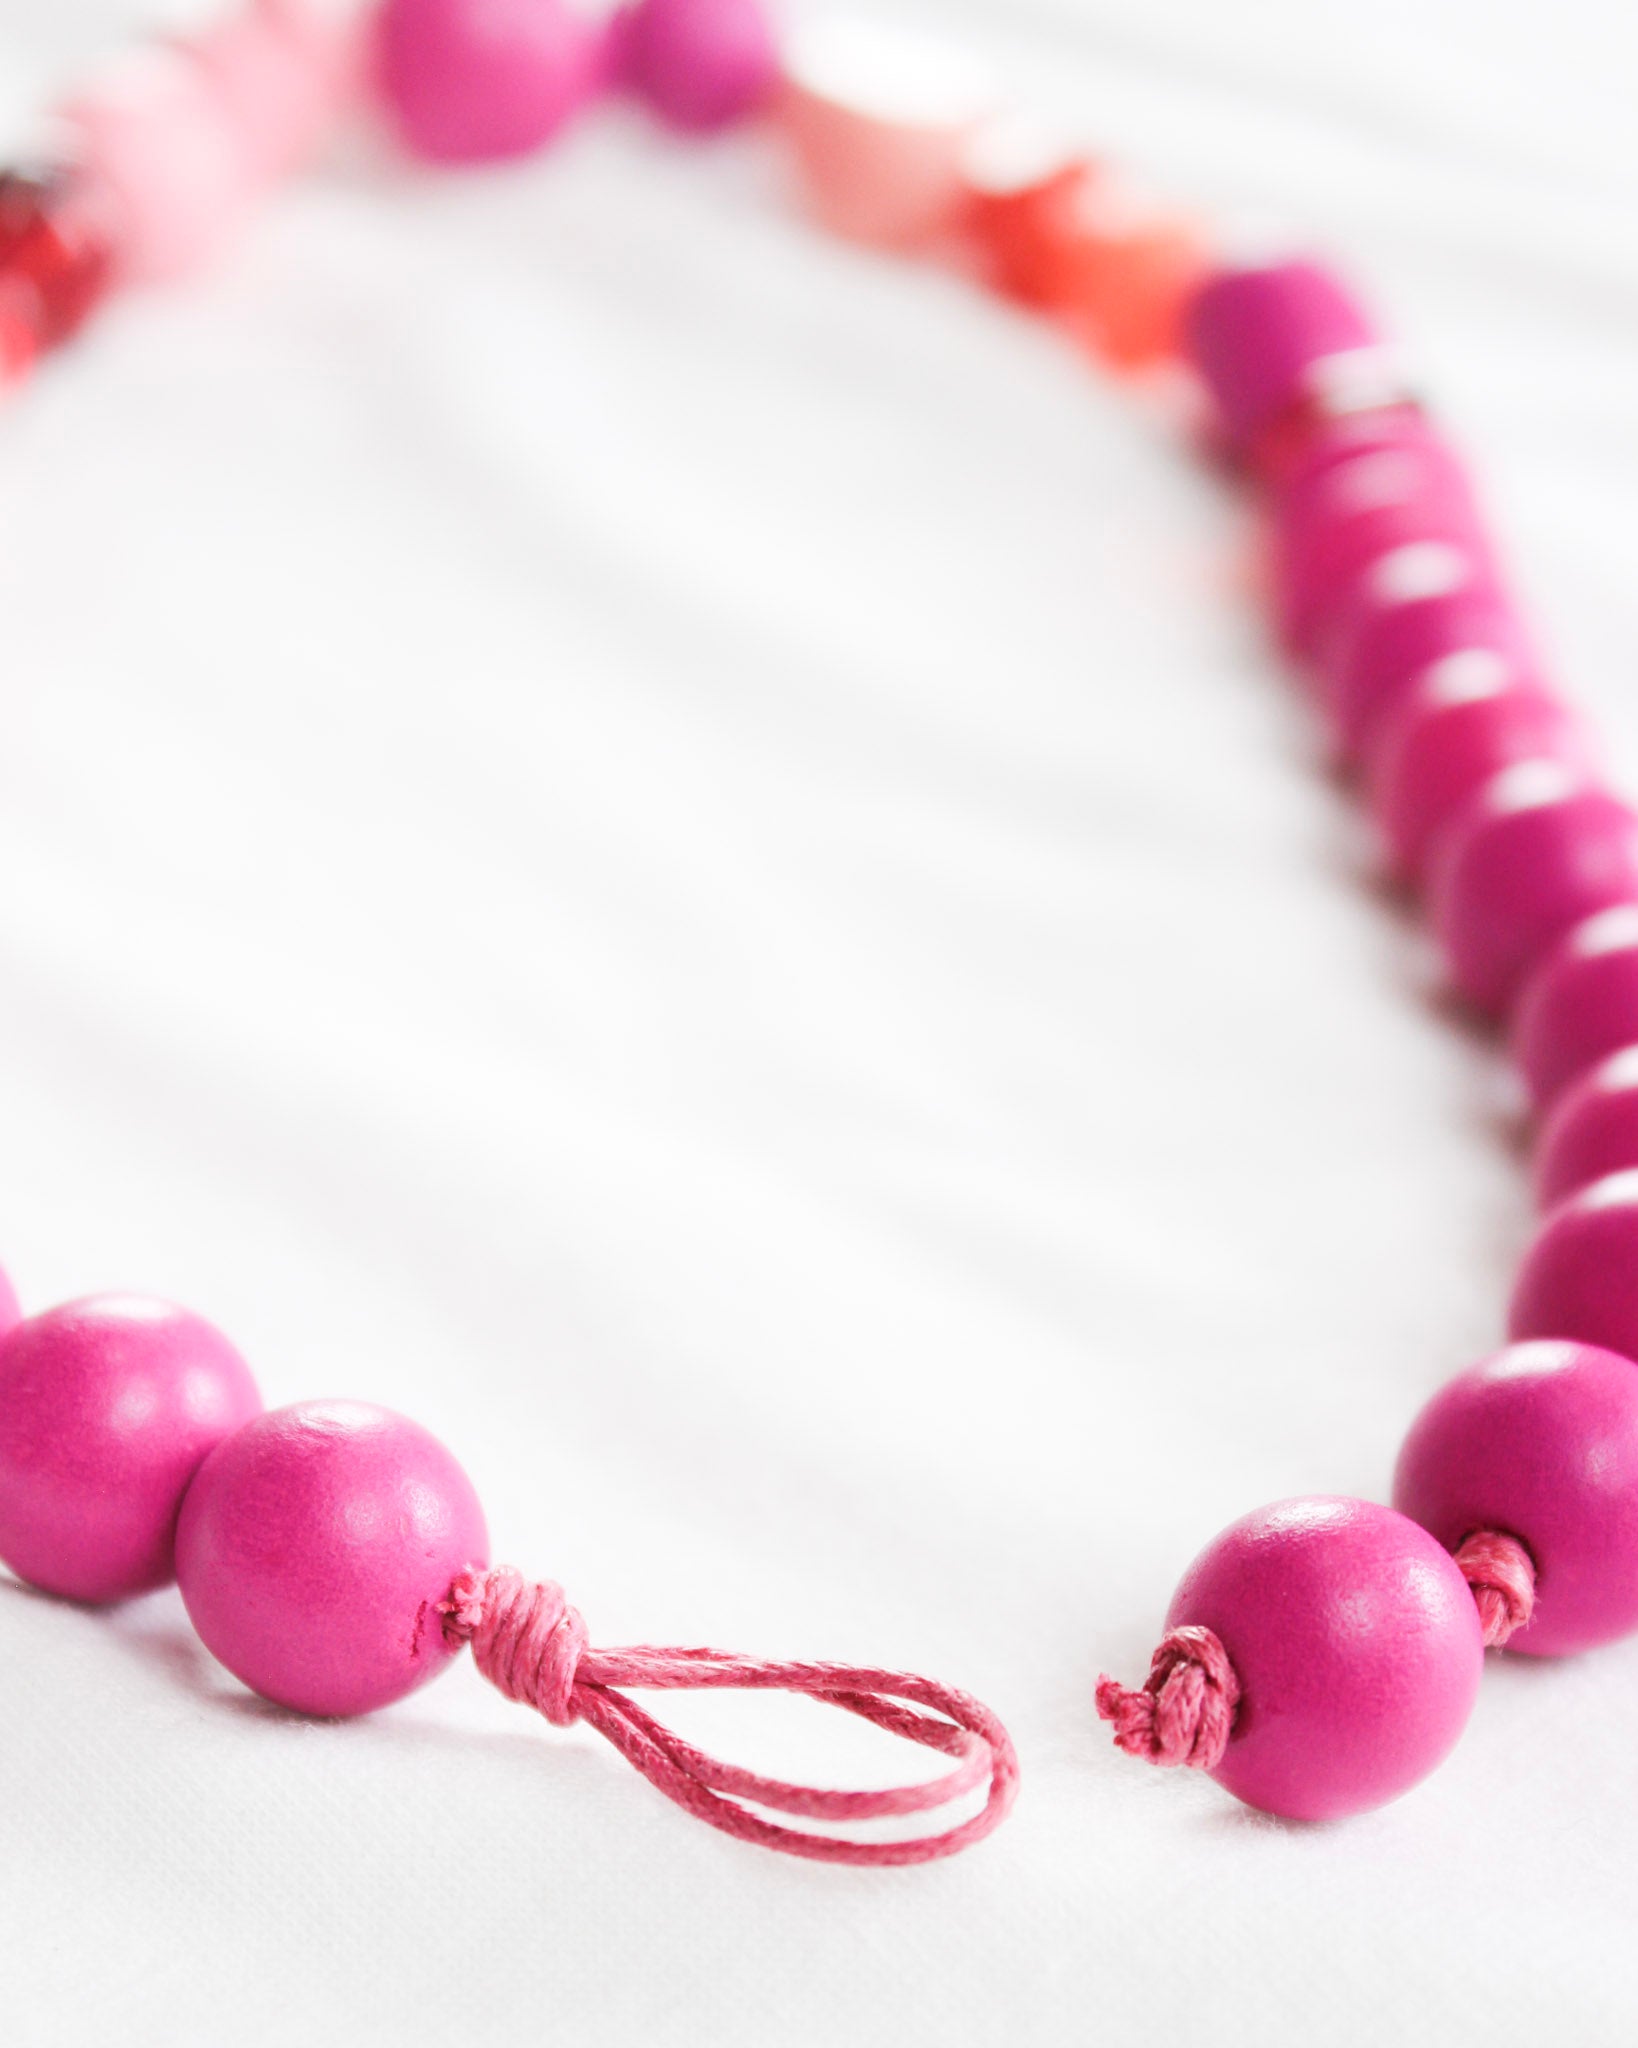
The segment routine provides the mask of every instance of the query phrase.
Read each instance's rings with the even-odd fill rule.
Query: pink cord
[[[1529,1552],[1513,1537],[1494,1531],[1479,1531],[1468,1536],[1453,1555],[1473,1592],[1481,1620],[1485,1646],[1501,1647],[1532,1618],[1535,1594],[1535,1567]]]
[[[1240,1692],[1239,1681],[1220,1639],[1208,1628],[1188,1625],[1169,1632],[1154,1653],[1148,1677],[1140,1690],[1130,1690],[1107,1677],[1100,1677],[1094,1698],[1099,1717],[1114,1723],[1116,1746],[1128,1755],[1164,1768],[1182,1765],[1210,1772],[1220,1761],[1231,1734]]]
[[[556,1727],[583,1721],[600,1731],[657,1789],[702,1820],[735,1838],[816,1860],[874,1866],[909,1865],[953,1854],[987,1836],[1005,1817],[1017,1795],[1018,1767],[1011,1739],[997,1717],[971,1696],[916,1676],[833,1664],[764,1663],[705,1648],[590,1649],[583,1621],[557,1584],[529,1582],[509,1567],[461,1573],[440,1609],[450,1639],[470,1642],[478,1669],[508,1698],[534,1707]],[[834,1791],[789,1784],[722,1763],[682,1739],[621,1693],[616,1686],[666,1690],[711,1687],[790,1690],[852,1712],[893,1733],[959,1759],[955,1769],[929,1782],[877,1791]],[[944,1833],[902,1841],[862,1842],[782,1827],[751,1813],[742,1801],[813,1820],[847,1822],[933,1811],[988,1781],[988,1798],[979,1813]]]

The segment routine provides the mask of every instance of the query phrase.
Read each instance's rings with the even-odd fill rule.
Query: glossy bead
[[[261,1410],[257,1388],[239,1353],[206,1321],[168,1304],[137,1297],[109,1296],[64,1305],[18,1324],[0,1343],[0,1557],[21,1577],[45,1591],[87,1602],[111,1602],[150,1590],[171,1580],[177,1515],[187,1486],[207,1452]]]
[[[1433,919],[1459,993],[1481,1011],[1498,1016],[1509,1008],[1531,970],[1572,926],[1597,911],[1638,896],[1638,824],[1629,808],[1558,761],[1516,763],[1493,778],[1452,824],[1440,841],[1428,882]]]
[[[1547,1211],[1593,1182],[1638,1168],[1638,1043],[1637,1039],[1585,1073],[1559,1095],[1540,1132],[1535,1151],[1533,1176],[1538,1204]]]
[[[0,174],[0,292],[15,308],[27,303],[27,323],[44,349],[59,346],[79,329],[106,291],[112,267],[111,247],[87,208],[77,205],[67,180],[13,172]]]
[[[1510,1041],[1513,1056],[1538,1110],[1550,1103],[1560,1090],[1609,1053],[1638,1041],[1638,903],[1621,903],[1576,925],[1539,964],[1522,991]]]
[[[610,64],[616,75],[670,125],[685,131],[709,132],[744,119],[771,102],[780,77],[779,53],[772,22],[761,0],[637,0],[618,15],[611,27]]]
[[[787,47],[780,115],[810,210],[824,226],[848,238],[888,247],[915,247],[957,230],[964,210],[963,157],[994,102],[985,74],[943,46],[861,19],[818,22],[802,28]]]
[[[1510,1305],[1509,1336],[1516,1341],[1540,1338],[1565,1339],[1602,1347],[1628,1358],[1638,1358],[1638,1172],[1619,1172],[1581,1188],[1546,1217],[1523,1262]]]
[[[1406,880],[1421,881],[1436,839],[1494,774],[1520,760],[1552,758],[1586,771],[1592,766],[1583,728],[1562,703],[1532,679],[1526,666],[1492,650],[1471,650],[1438,660],[1386,711],[1374,729],[1365,762],[1367,800],[1387,844],[1395,871]]]
[[[1384,349],[1381,333],[1362,305],[1328,268],[1300,259],[1263,267],[1218,270],[1207,275],[1190,297],[1182,321],[1185,352],[1212,397],[1221,437],[1232,450],[1242,451],[1290,409],[1321,393],[1338,360]]]
[[[1532,1619],[1508,1639],[1507,1650],[1542,1656],[1570,1654],[1616,1640],[1638,1627],[1638,1365],[1609,1351],[1573,1342],[1518,1343],[1481,1362],[1446,1385],[1414,1422],[1397,1463],[1394,1504],[1453,1551],[1475,1531],[1509,1534],[1524,1546],[1536,1570]]]
[[[527,155],[544,146],[587,104],[602,80],[603,36],[589,15],[563,0],[386,0],[376,22],[375,67],[380,87],[405,147],[426,160],[445,163],[474,163]]]
[[[177,1535],[177,1577],[190,1617],[213,1655],[253,1690],[278,1703],[314,1715],[345,1716],[371,1711],[405,1695],[441,1671],[451,1654],[436,1610],[460,1570],[488,1564],[485,1519],[469,1481],[448,1451],[419,1426],[378,1407],[350,1401],[314,1401],[266,1414],[218,1446],[188,1491]]]
[[[1241,1684],[1241,1697],[1232,1734],[1214,1778],[1247,1804],[1297,1820],[1331,1820],[1379,1806],[1408,1790],[1442,1761],[1462,1733],[1476,1696],[1484,1651],[1473,1595],[1449,1555],[1426,1531],[1388,1508],[1358,1501],[1322,1497],[1289,1501],[1254,1512],[1224,1531],[1189,1568],[1171,1604],[1166,1628],[1203,1624],[1221,1639]]]

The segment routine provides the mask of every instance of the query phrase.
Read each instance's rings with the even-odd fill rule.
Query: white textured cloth
[[[1138,1679],[1179,1569],[1234,1514],[1300,1491],[1383,1494],[1405,1424],[1442,1377],[1493,1342],[1528,1213],[1491,1056],[1438,1013],[1416,936],[1382,901],[1244,593],[1242,515],[1145,410],[1057,342],[952,278],[828,244],[794,218],[763,143],[678,146],[618,114],[521,171],[438,181],[361,151],[283,198],[212,277],[117,309],[0,430],[0,1252],[28,1306],[117,1285],[179,1297],[235,1336],[273,1401],[348,1392],[412,1412],[451,1443],[486,1497],[499,1556],[566,1582],[595,1635],[893,1662],[969,1686],[1010,1718],[1026,1769],[1017,1817],[982,1851],[924,1872],[864,1874],[794,1865],[718,1838],[666,1805],[589,1734],[560,1735],[489,1694],[468,1666],[366,1724],[312,1726],[259,1707],[205,1657],[173,1594],[93,1615],[0,1586],[0,2038],[9,2048],[832,2043],[1630,2043],[1638,2029],[1638,1643],[1560,1668],[1497,1664],[1460,1751],[1415,1795],[1351,1826],[1293,1830],[1115,1755],[1089,1704],[1099,1668]],[[1340,10],[1281,0],[927,0],[1051,108],[1168,188],[1333,252],[1390,308],[1477,463],[1561,671],[1638,780],[1638,191],[1633,10],[1612,0],[1433,0]],[[810,1708],[731,1699],[679,1704],[679,1720],[747,1761],[840,1781],[900,1768],[893,1744]],[[18,115],[142,13],[112,0],[2,0],[5,111]]]

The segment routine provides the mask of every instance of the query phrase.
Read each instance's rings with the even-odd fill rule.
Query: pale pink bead
[[[1597,911],[1638,896],[1638,822],[1628,807],[1559,761],[1518,762],[1493,778],[1441,838],[1429,877],[1432,915],[1458,991],[1479,1010],[1497,1016],[1509,1008],[1530,971],[1575,923]]]
[[[1535,1568],[1532,1619],[1507,1639],[1508,1651],[1543,1656],[1570,1654],[1617,1640],[1638,1628],[1638,1368],[1629,1359],[1587,1344],[1537,1342],[1515,1345],[1483,1361],[1445,1386],[1415,1420],[1399,1458],[1393,1488],[1394,1504],[1454,1552],[1474,1532],[1501,1532],[1522,1544]]]
[[[185,274],[207,262],[226,241],[257,187],[253,154],[201,66],[176,48],[143,51],[60,109],[83,186],[110,210],[119,274],[137,282],[163,281]]]
[[[387,0],[377,20],[375,58],[378,81],[405,146],[427,160],[450,163],[490,161],[528,154],[544,146],[588,103],[602,81],[603,31],[569,0]]]
[[[1638,1360],[1638,1172],[1620,1171],[1582,1187],[1547,1216],[1524,1259],[1510,1305],[1509,1334],[1512,1339],[1561,1338],[1601,1347]]]
[[[418,1425],[368,1403],[314,1400],[262,1416],[218,1445],[189,1487],[176,1534],[176,1574],[191,1619],[213,1655],[253,1690],[283,1705],[314,1715],[343,1716],[368,1712],[405,1695],[441,1671],[453,1653],[438,1610],[460,1572],[488,1564],[485,1520],[470,1483],[450,1453]]]
[[[1483,1662],[1481,1629],[1472,1594],[1452,1559],[1426,1531],[1390,1509],[1359,1501],[1321,1497],[1288,1501],[1253,1513],[1223,1532],[1189,1568],[1170,1606],[1166,1629],[1203,1625],[1221,1640],[1241,1687],[1229,1746],[1211,1776],[1249,1805],[1298,1820],[1329,1820],[1368,1810],[1401,1795],[1439,1764],[1458,1740],[1474,1704]]]
[[[204,68],[214,93],[231,118],[256,175],[269,180],[285,175],[312,154],[337,104],[334,78],[270,12],[257,8],[237,13],[203,30],[184,45]]]
[[[870,22],[819,23],[794,38],[786,58],[786,83],[779,110],[812,212],[832,231],[865,242],[901,247],[924,243],[954,229],[965,211],[964,153],[994,103],[983,75],[943,49]]]
[[[1512,1031],[1512,1052],[1538,1110],[1550,1103],[1560,1090],[1609,1053],[1638,1041],[1638,903],[1623,903],[1592,916],[1573,928],[1537,967],[1523,990]]]
[[[1544,1210],[1553,1208],[1589,1184],[1638,1167],[1638,1044],[1636,1040],[1586,1072],[1559,1095],[1539,1134],[1535,1150],[1534,1179],[1538,1203]]]
[[[663,120],[685,131],[711,131],[747,117],[771,101],[780,76],[779,54],[771,19],[761,0],[635,0],[616,19],[611,28],[610,65],[620,80],[644,99]]]
[[[368,86],[372,12],[353,0],[252,0],[252,11],[276,30],[282,39],[299,54],[310,74],[320,81],[332,104],[337,107],[362,98]]]

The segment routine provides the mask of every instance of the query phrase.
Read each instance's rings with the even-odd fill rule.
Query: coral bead
[[[772,24],[761,0],[637,0],[614,21],[611,30],[611,68],[667,122],[684,131],[712,131],[748,117],[771,100],[779,79],[779,55]]]
[[[1051,310],[1073,294],[1067,254],[1076,233],[1076,223],[1104,177],[1095,161],[1025,123],[1005,119],[978,130],[963,158],[963,224],[993,288],[1022,303]]]
[[[1555,758],[1580,769],[1591,768],[1589,749],[1581,726],[1561,702],[1535,683],[1520,663],[1494,651],[1471,650],[1436,661],[1380,719],[1366,753],[1365,770],[1368,802],[1386,841],[1396,872],[1409,881],[1421,880],[1438,836],[1496,773],[1520,760]]]
[[[1582,1187],[1548,1215],[1526,1255],[1514,1289],[1509,1314],[1509,1337],[1516,1341],[1542,1338],[1571,1340],[1612,1350],[1627,1358],[1638,1359],[1638,1171],[1620,1171]]]
[[[1561,1093],[1544,1124],[1536,1148],[1534,1179],[1538,1204],[1549,1210],[1591,1183],[1638,1167],[1638,1043],[1638,1038],[1584,1074]]]
[[[1240,1681],[1241,1695],[1231,1739],[1212,1776],[1247,1804],[1290,1818],[1325,1821],[1364,1811],[1398,1797],[1434,1769],[1456,1743],[1472,1709],[1484,1658],[1480,1624],[1471,1592],[1450,1556],[1425,1530],[1388,1508],[1358,1501],[1322,1497],[1289,1501],[1257,1511],[1225,1530],[1189,1568],[1171,1605],[1166,1628],[1203,1624],[1221,1639]]]
[[[446,163],[484,162],[528,154],[544,146],[588,102],[602,80],[603,33],[567,0],[387,0],[376,23],[375,72],[405,147],[427,160]]]
[[[249,1687],[275,1702],[314,1715],[347,1717],[397,1700],[438,1673],[451,1655],[436,1610],[460,1570],[487,1564],[487,1532],[471,1483],[447,1450],[419,1426],[378,1407],[348,1401],[315,1401],[265,1414],[220,1445],[200,1470],[186,1498],[177,1537],[177,1577],[190,1617],[210,1651]]]
[[[48,1592],[88,1602],[112,1602],[166,1584],[173,1575],[173,1544],[181,1499],[201,1462],[218,1443],[260,1411],[260,1398],[247,1366],[224,1337],[201,1319],[163,1302],[112,1295],[68,1304],[18,1324],[0,1344],[0,1556],[19,1576]]]
[[[1450,826],[1440,842],[1429,879],[1434,921],[1460,994],[1482,1011],[1498,1015],[1508,1008],[1531,970],[1572,926],[1595,912],[1638,896],[1638,821],[1623,803],[1585,782],[1575,770],[1557,761],[1528,761],[1498,773]]]
[[[1638,1368],[1629,1359],[1584,1343],[1520,1343],[1485,1360],[1449,1383],[1418,1416],[1404,1444],[1394,1479],[1394,1504],[1453,1551],[1475,1531],[1494,1531],[1513,1536],[1529,1553],[1536,1572],[1533,1618],[1508,1639],[1507,1649],[1545,1656],[1572,1653],[1612,1641],[1638,1628]]]
[[[1523,990],[1512,1032],[1512,1052],[1537,1108],[1546,1107],[1563,1088],[1609,1053],[1638,1042],[1638,903],[1622,903],[1578,924],[1540,964]]]

